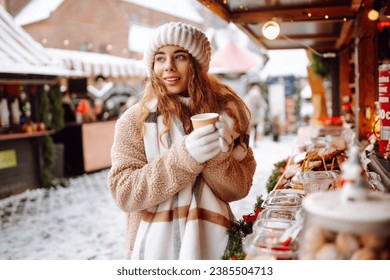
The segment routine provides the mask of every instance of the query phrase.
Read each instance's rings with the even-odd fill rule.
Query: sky
[[[294,75],[300,77],[307,77],[307,66],[309,66],[309,62],[308,58],[304,49],[296,49],[292,50],[271,50],[266,53],[269,55],[269,60],[266,64],[260,75],[263,80],[270,76],[279,76]]]

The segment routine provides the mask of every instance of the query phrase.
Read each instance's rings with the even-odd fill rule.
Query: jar
[[[362,177],[361,167],[350,161],[358,161],[357,151],[354,151],[344,166],[343,175],[345,183],[341,189],[325,192],[319,192],[308,194],[303,201],[302,208],[305,213],[304,224],[300,240],[299,259],[332,260],[342,259],[361,260],[373,260],[390,259],[390,194],[371,191],[367,188],[366,182]]]
[[[297,223],[293,220],[289,219],[284,219],[276,218],[274,219],[270,219],[256,220],[256,221],[253,225],[253,232],[257,233],[268,232],[284,232],[288,229],[294,226]]]
[[[303,197],[307,194],[302,190],[296,189],[274,189],[276,190],[272,190],[268,195],[268,197],[288,195],[293,196],[298,196]]]
[[[246,254],[246,260],[258,260],[260,259],[265,260],[297,260],[297,242],[282,242],[281,239],[283,232],[263,232],[261,233],[253,233],[246,236],[243,243],[243,249]]]
[[[286,195],[268,196],[263,202],[261,206],[261,207],[265,209],[270,208],[278,208],[299,209],[301,206],[302,202],[302,198],[300,195],[296,194],[297,195]]]
[[[276,208],[267,208],[260,212],[258,216],[257,215],[257,220],[277,219],[295,220],[297,209],[295,208],[290,209],[286,208],[280,208],[282,209]]]
[[[299,255],[299,259],[325,259],[329,260],[338,259],[390,259],[390,196],[386,194],[377,192],[371,192],[365,201],[341,201],[341,191],[333,191],[325,193],[315,193],[306,197],[303,203],[303,208],[305,212],[305,219],[303,232],[301,238],[301,247]]]
[[[305,172],[300,172],[295,175],[291,180],[291,184],[295,185],[299,184],[303,186],[303,190],[307,193],[322,191],[327,191],[335,188],[338,178],[337,172],[331,171],[307,171]]]

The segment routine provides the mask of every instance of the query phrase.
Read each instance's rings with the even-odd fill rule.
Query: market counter
[[[111,121],[97,122],[77,124],[78,123],[70,123],[66,124],[65,128],[54,135],[54,142],[64,144],[64,167],[65,175],[69,176],[92,172],[111,167],[111,159],[110,152],[114,137],[114,133],[116,120]]]
[[[21,133],[0,134],[0,198],[25,191],[26,189],[38,187],[42,182],[42,153],[40,145],[40,140],[43,136],[51,134],[51,131],[41,131],[43,132]]]

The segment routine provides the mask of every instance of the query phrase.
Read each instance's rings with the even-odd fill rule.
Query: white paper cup
[[[198,128],[202,127],[209,124],[213,124],[218,120],[219,114],[217,113],[202,113],[204,114],[199,114],[195,115],[190,118],[192,122],[194,130]]]

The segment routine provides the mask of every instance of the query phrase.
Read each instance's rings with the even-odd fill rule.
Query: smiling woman
[[[160,26],[156,31],[144,54],[148,77],[142,97],[139,103],[129,108],[117,122],[112,150],[112,167],[109,174],[109,187],[114,198],[120,208],[128,215],[128,257],[134,259],[220,259],[227,247],[228,241],[227,229],[234,223],[235,219],[228,203],[241,199],[247,195],[251,187],[256,166],[252,149],[248,146],[249,112],[245,105],[235,92],[208,74],[211,52],[210,42],[202,31],[190,25],[174,22]],[[191,120],[191,116],[202,113],[217,113],[219,117],[215,124],[210,124],[194,130]]]
[[[178,94],[188,96],[187,89],[189,77],[190,57],[189,53],[182,48],[175,46],[164,46],[156,53],[154,61],[154,65],[153,69],[156,74],[163,82],[166,87],[169,94]]]

